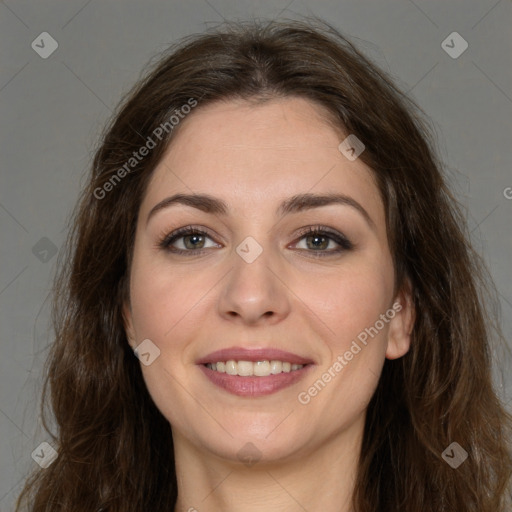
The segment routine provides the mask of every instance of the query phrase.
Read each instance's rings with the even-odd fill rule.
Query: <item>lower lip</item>
[[[258,397],[272,394],[292,385],[302,379],[313,365],[309,364],[298,370],[292,371],[288,373],[283,372],[279,374],[262,377],[245,377],[218,372],[210,369],[203,365],[199,365],[202,371],[211,382],[221,388],[235,395],[247,397]]]

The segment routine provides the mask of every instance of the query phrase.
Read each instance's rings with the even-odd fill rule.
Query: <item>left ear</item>
[[[406,278],[404,285],[396,297],[392,307],[396,314],[389,323],[388,338],[388,342],[386,352],[386,358],[391,360],[399,358],[403,356],[409,351],[411,339],[411,334],[413,329],[415,317],[415,311],[412,296],[412,287],[410,281]]]

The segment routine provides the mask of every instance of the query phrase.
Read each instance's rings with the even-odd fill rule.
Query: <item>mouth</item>
[[[252,397],[265,396],[279,391],[296,383],[306,375],[314,364],[312,360],[290,353],[275,349],[254,349],[250,350],[236,347],[231,349],[225,349],[212,353],[196,362],[211,383],[237,396]]]
[[[214,371],[221,373],[225,373],[229,375],[237,375],[243,377],[249,377],[253,376],[260,377],[266,377],[283,373],[290,373],[301,369],[305,365],[291,363],[287,361],[271,360],[256,361],[256,362],[240,360],[242,361],[229,360],[227,361],[220,361],[216,363],[207,363],[206,367]]]

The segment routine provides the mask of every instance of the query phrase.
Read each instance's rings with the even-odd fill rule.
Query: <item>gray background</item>
[[[509,270],[512,257],[511,215],[512,202],[503,192],[512,185],[511,119],[512,107],[512,32],[512,3],[508,0],[413,1],[277,0],[256,2],[231,0],[155,1],[72,0],[35,2],[9,0],[0,2],[0,103],[1,129],[0,220],[0,511],[12,510],[26,472],[35,464],[30,454],[47,437],[40,427],[38,412],[43,365],[50,339],[48,297],[57,259],[52,250],[60,248],[67,232],[67,221],[85,175],[101,127],[120,98],[136,80],[149,58],[183,35],[200,32],[225,18],[294,18],[313,13],[335,24],[374,60],[393,75],[401,87],[410,93],[433,120],[438,133],[440,152],[453,188],[464,206],[475,248],[486,259],[500,295],[504,334],[511,343],[512,275]],[[455,30],[470,44],[467,50],[455,60],[440,45]],[[30,46],[42,32],[48,32],[58,43],[58,49],[44,60]],[[512,397],[510,371],[507,365],[500,393],[507,403]]]

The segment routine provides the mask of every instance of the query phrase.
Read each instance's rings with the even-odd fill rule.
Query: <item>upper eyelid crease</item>
[[[349,196],[341,194],[324,194],[320,195],[308,193],[293,196],[285,200],[278,208],[276,213],[281,217],[288,214],[334,204],[350,206],[361,214],[372,230],[376,231],[376,225],[366,210],[355,200]],[[164,199],[154,206],[149,213],[146,220],[146,225],[155,213],[176,204],[181,204],[195,208],[207,213],[218,215],[227,215],[229,209],[227,204],[220,199],[211,196],[207,194],[176,194]]]

